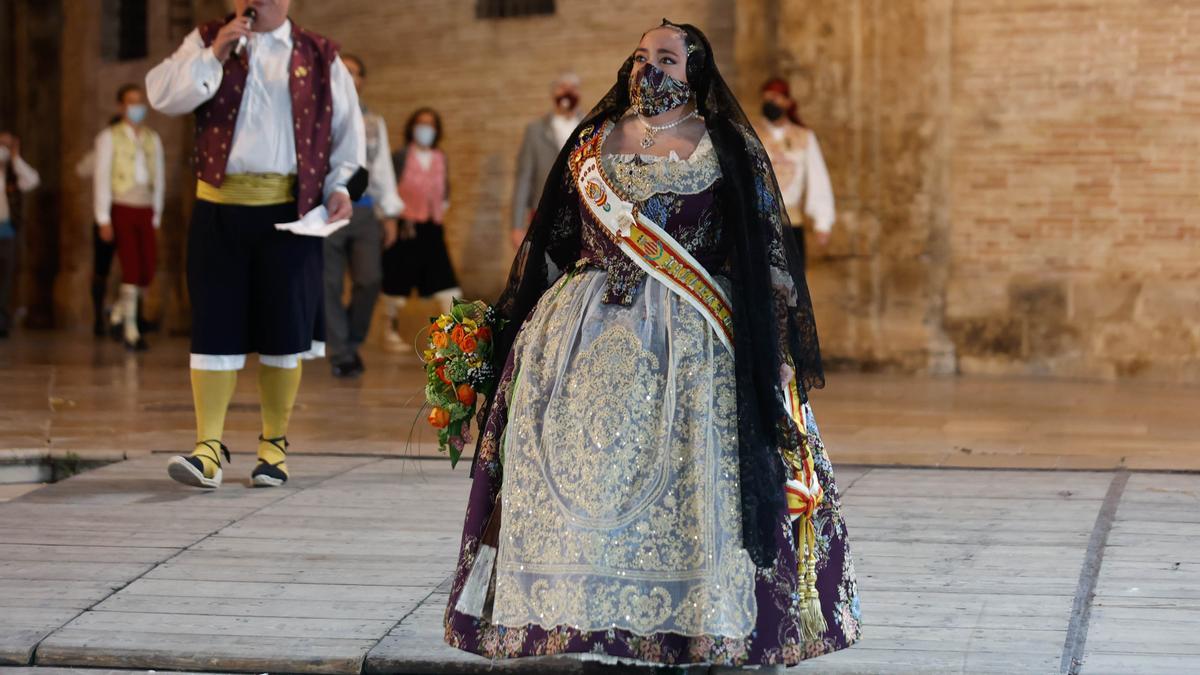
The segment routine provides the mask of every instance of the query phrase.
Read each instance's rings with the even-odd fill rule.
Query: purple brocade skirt
[[[498,384],[494,404],[485,425],[467,509],[459,559],[445,615],[445,641],[453,647],[492,658],[568,655],[604,661],[650,665],[790,665],[849,646],[860,637],[860,613],[856,579],[832,468],[810,413],[808,433],[825,499],[815,514],[818,556],[817,585],[828,629],[816,641],[802,639],[796,529],[781,509],[775,533],[778,555],[772,569],[756,569],[740,545],[732,359],[696,310],[650,277],[629,306],[604,304],[604,272],[589,270],[566,275],[548,291],[523,327]],[[471,573],[481,550],[481,540],[497,503],[504,504],[495,567]],[[466,586],[479,598],[479,578],[488,579],[486,603],[459,602]]]

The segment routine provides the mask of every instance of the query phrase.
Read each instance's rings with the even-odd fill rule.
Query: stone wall
[[[501,291],[513,255],[508,236],[510,197],[517,154],[526,123],[550,111],[550,83],[561,71],[574,70],[583,80],[581,108],[589,108],[611,87],[618,69],[636,45],[642,33],[666,17],[703,26],[714,41],[716,51],[732,68],[733,42],[733,4],[719,0],[675,0],[651,3],[637,0],[614,0],[600,4],[559,0],[555,16],[477,20],[474,0],[408,0],[401,2],[356,3],[352,11],[346,4],[293,0],[293,17],[340,42],[345,51],[362,57],[370,73],[364,100],[387,118],[393,148],[403,141],[404,124],[412,110],[429,104],[443,113],[445,149],[451,170],[451,208],[447,216],[447,239],[466,295],[473,297],[493,297]]]
[[[839,202],[839,220],[830,250],[811,261],[810,278],[825,350],[833,362],[861,368],[1108,378],[1130,376],[1194,382],[1200,377],[1200,130],[1195,113],[1200,98],[1200,12],[1187,1],[1082,0],[1062,2],[971,0],[855,1],[838,2],[739,1],[738,55],[744,95],[770,73],[790,79],[807,120],[820,137]]]
[[[757,108],[757,87],[770,74],[788,77],[827,158],[840,214],[829,249],[811,251],[809,272],[824,350],[832,367],[909,372],[1023,374],[1200,382],[1200,140],[1195,112],[1200,105],[1200,13],[1190,0],[1011,0],[737,0],[614,1],[602,4],[560,0],[554,16],[496,20],[476,20],[473,0],[337,3],[294,0],[293,15],[300,23],[334,37],[365,60],[371,73],[364,99],[389,120],[392,144],[400,143],[404,120],[414,108],[429,104],[442,111],[453,186],[447,238],[467,296],[488,298],[499,292],[512,254],[506,236],[514,159],[525,123],[548,109],[548,81],[567,68],[582,75],[585,107],[599,98],[642,31],[666,17],[701,25],[713,39],[723,70],[750,110]],[[62,3],[61,77],[34,87],[35,106],[20,116],[44,162],[62,159],[35,208],[61,225],[39,240],[27,271],[30,306],[49,308],[45,279],[54,279],[53,309],[59,325],[85,326],[90,265],[90,195],[71,170],[111,109],[112,90],[122,81],[135,80],[177,45],[163,3],[151,2],[150,59],[108,64],[99,59],[98,3]],[[150,117],[167,142],[170,188],[161,280],[151,299],[174,330],[186,330],[182,237],[192,186],[186,164],[188,121]],[[12,90],[31,92],[30,59],[49,23],[42,21],[31,34],[7,42],[22,73]],[[219,15],[223,0],[195,0],[196,17]],[[29,0],[0,0],[21,21],[30,21]],[[54,118],[54,139],[31,121]],[[47,110],[46,98],[61,89],[60,104]]]
[[[1200,115],[1200,7],[1190,1],[1099,0],[1060,2],[959,0],[954,13],[953,107],[949,133],[953,148],[950,208],[952,260],[944,321],[956,344],[964,372],[1027,372],[1069,376],[1137,376],[1194,382],[1200,380]]]

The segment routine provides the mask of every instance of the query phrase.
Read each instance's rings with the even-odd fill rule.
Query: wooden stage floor
[[[853,464],[981,468],[1200,470],[1200,386],[998,378],[938,378],[830,373],[827,387],[812,394],[815,413],[830,451],[840,461]],[[187,371],[187,343],[182,340],[155,340],[150,353],[132,357],[114,343],[79,334],[24,333],[0,346],[0,450],[127,456],[190,450],[194,425]],[[371,350],[363,352],[369,371],[360,380],[338,381],[330,376],[327,361],[308,363],[290,435],[293,452],[382,456],[435,455],[433,435],[421,417],[423,373],[415,355],[398,355]],[[253,367],[242,376],[231,412],[226,441],[235,452],[253,453],[259,424]]]
[[[442,646],[440,622],[459,539],[468,485],[465,468],[415,456],[433,454],[428,434],[408,445],[421,379],[415,358],[367,352],[369,372],[360,382],[334,382],[321,362],[309,368],[294,429],[293,479],[285,489],[257,490],[245,486],[252,456],[236,456],[223,489],[203,493],[168,481],[163,452],[185,449],[192,434],[184,342],[160,341],[149,355],[134,357],[83,336],[28,334],[0,346],[0,458],[49,452],[129,458],[0,502],[0,662],[30,675],[51,675],[86,668],[259,672],[382,673],[582,672],[576,662],[490,662]],[[1200,475],[1144,469],[1196,470],[1198,392],[1195,388],[985,379],[933,379],[832,374],[828,388],[812,397],[840,482],[861,590],[864,638],[852,648],[790,669],[797,673],[1200,673]],[[250,452],[257,425],[252,376],[239,389],[228,441]]]

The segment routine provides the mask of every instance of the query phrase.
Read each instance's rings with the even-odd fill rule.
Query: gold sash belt
[[[232,174],[225,177],[220,186],[215,186],[202,180],[197,183],[197,199],[219,204],[250,206],[266,206],[290,203],[295,201],[296,176],[279,174]]]

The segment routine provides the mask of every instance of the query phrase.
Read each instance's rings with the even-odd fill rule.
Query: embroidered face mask
[[[682,106],[689,101],[692,93],[689,85],[669,75],[652,64],[646,63],[629,82],[629,93],[632,108],[641,115],[649,117],[659,115]]]

